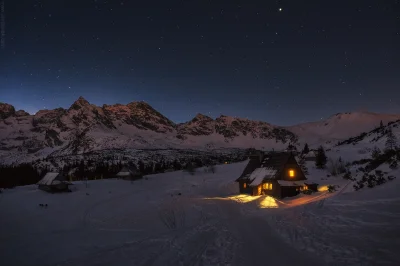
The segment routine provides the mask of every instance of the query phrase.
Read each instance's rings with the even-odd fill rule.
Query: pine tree
[[[383,128],[383,123],[381,119],[380,124],[380,128]]]
[[[345,173],[346,172],[346,168],[341,157],[339,157],[338,162],[338,171],[341,175],[341,173]]]
[[[175,159],[173,163],[173,166],[174,170],[181,170],[182,168],[182,166],[180,162],[176,159]]]
[[[310,150],[309,149],[308,144],[306,143],[303,149],[302,154],[308,154]]]
[[[194,175],[196,171],[195,167],[193,163],[189,162],[186,166],[185,169],[185,171],[189,173],[190,175]]]
[[[304,154],[301,154],[299,158],[298,163],[301,169],[305,175],[309,174],[308,171],[308,169],[306,165]]]
[[[371,156],[373,159],[377,159],[381,154],[381,150],[377,147],[375,146],[372,151]]]
[[[139,172],[142,173],[146,172],[145,171],[145,165],[143,161],[141,159],[138,163]]]
[[[287,152],[288,151],[294,152],[298,150],[297,149],[296,146],[291,143],[290,142],[287,148]]]
[[[81,160],[81,161],[78,168],[78,175],[80,179],[83,179],[85,175],[85,165],[84,160]]]
[[[397,139],[393,132],[391,128],[389,128],[387,134],[387,139],[385,145],[387,150],[395,150],[395,149],[397,146]]]
[[[324,169],[326,165],[327,161],[327,157],[325,153],[324,148],[321,146],[320,146],[317,151],[315,164],[318,169]]]

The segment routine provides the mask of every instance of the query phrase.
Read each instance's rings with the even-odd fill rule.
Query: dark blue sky
[[[216,117],[221,114],[244,117],[284,125],[320,119],[335,113],[362,109],[379,112],[400,113],[400,2],[395,0],[294,1],[177,1],[171,0],[154,1],[18,0],[4,0],[5,27],[0,52],[0,102],[6,102],[32,113],[44,108],[68,107],[81,95],[90,102],[99,105],[144,100],[175,122],[190,120],[197,112]]]

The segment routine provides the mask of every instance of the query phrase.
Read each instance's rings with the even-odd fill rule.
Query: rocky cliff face
[[[223,136],[225,139],[230,140],[243,136],[255,139],[272,139],[284,143],[290,142],[295,143],[297,142],[297,136],[288,130],[281,127],[274,126],[268,123],[264,122],[226,116],[221,116],[214,120],[206,115],[199,114],[189,122],[177,126],[178,134],[183,140],[189,136],[207,136],[213,134],[217,134]]]
[[[283,128],[260,121],[254,121],[235,117],[221,116],[215,119],[199,113],[190,121],[177,125],[145,102],[132,102],[126,105],[119,104],[98,106],[91,104],[85,99],[80,97],[67,109],[59,108],[52,110],[42,110],[31,116],[23,110],[16,111],[12,105],[0,103],[0,163],[27,161],[50,155],[62,155],[79,154],[96,150],[113,149],[141,149],[180,148],[184,149],[245,148],[286,148],[289,143],[298,143],[310,136],[318,135],[319,138],[328,131],[334,132],[348,128],[349,123],[355,128],[358,122],[365,126],[370,119],[374,124],[381,116],[377,115],[338,115],[326,121]],[[342,134],[344,139],[357,135]],[[384,117],[385,121],[393,117]],[[348,117],[352,118],[350,122]]]

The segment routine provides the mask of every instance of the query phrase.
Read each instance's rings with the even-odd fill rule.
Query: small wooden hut
[[[62,173],[52,172],[48,172],[37,184],[39,189],[49,192],[70,192],[69,186],[73,184],[66,180],[67,179],[66,175]]]
[[[132,167],[124,167],[116,174],[116,178],[118,178],[128,180],[135,180],[143,178],[143,176],[136,168]]]

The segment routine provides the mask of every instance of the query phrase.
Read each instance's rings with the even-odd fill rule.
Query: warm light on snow
[[[262,196],[254,196],[242,194],[241,195],[237,195],[228,197],[213,197],[205,198],[203,199],[210,200],[231,200],[236,201],[241,203],[245,203],[254,201],[260,198]]]
[[[323,185],[325,186],[320,186],[318,187],[318,191],[321,192],[328,191],[328,185]]]
[[[279,207],[276,200],[273,197],[269,196],[254,196],[242,194],[241,195],[237,195],[228,197],[219,197],[205,198],[203,199],[210,200],[232,200],[241,203],[247,203],[255,201],[261,199],[259,203],[258,204],[260,208],[277,208]]]
[[[273,197],[267,196],[259,202],[259,207],[262,208],[277,208],[279,207],[276,201]]]
[[[251,202],[260,198],[262,196],[255,196],[247,195],[241,194],[243,195],[231,196],[233,197],[228,197],[228,199],[238,201],[236,202],[244,203]]]

